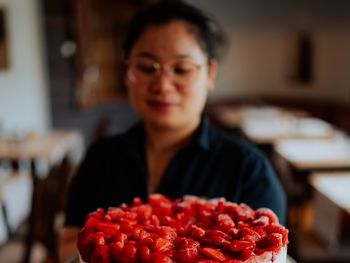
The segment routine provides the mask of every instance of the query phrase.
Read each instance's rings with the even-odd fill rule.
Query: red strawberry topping
[[[119,207],[106,209],[99,209],[87,216],[84,226],[78,236],[78,249],[84,262],[131,263],[135,262],[146,263],[214,263],[220,262],[233,263],[243,262],[266,253],[278,253],[282,247],[286,246],[288,242],[288,230],[279,224],[276,215],[269,209],[262,208],[255,211],[247,205],[240,205],[226,201],[222,198],[218,199],[207,200],[192,196],[188,196],[172,201],[161,194],[150,195],[148,203],[143,203],[140,198],[135,198],[130,206],[124,204]]]

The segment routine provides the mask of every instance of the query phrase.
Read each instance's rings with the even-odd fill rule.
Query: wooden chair
[[[29,262],[31,254],[32,247],[35,242],[39,242],[47,249],[47,257],[46,262],[50,262],[54,263],[59,262],[57,247],[59,225],[57,227],[57,218],[63,211],[68,185],[72,171],[72,167],[67,158],[63,158],[62,162],[52,167],[47,177],[43,179],[33,178],[34,184],[34,191],[32,201],[32,210],[29,219],[29,227],[25,242],[25,253],[23,262]]]

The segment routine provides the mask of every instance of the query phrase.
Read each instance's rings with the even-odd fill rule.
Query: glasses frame
[[[167,78],[169,78],[172,82],[184,85],[184,84],[188,84],[194,80],[190,81],[187,80],[182,82],[183,81],[176,81],[176,75],[174,69],[170,68],[177,62],[162,64],[156,61],[152,61],[152,65],[156,71],[153,76],[148,76],[150,80],[144,81],[139,81],[135,75],[132,71],[132,67],[136,67],[136,62],[132,63],[131,60],[128,60],[124,63],[126,67],[125,73],[126,71],[126,76],[128,80],[134,83],[141,84],[148,84],[152,83],[155,79],[160,77],[162,73],[163,74],[166,73]],[[200,64],[190,62],[195,66],[197,73],[203,67],[207,65],[206,63],[202,63]]]

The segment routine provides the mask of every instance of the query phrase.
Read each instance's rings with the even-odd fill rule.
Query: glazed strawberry
[[[262,215],[264,216],[261,216],[253,221],[251,223],[252,226],[267,226],[269,224],[270,220],[268,216]]]
[[[110,251],[109,246],[105,245],[98,245],[94,250],[92,254],[89,262],[94,263],[98,263],[102,262],[107,263],[111,262]]]
[[[244,249],[251,249],[251,250],[255,248],[255,243],[253,241],[243,240],[234,240],[231,244],[229,248],[232,252],[239,252],[243,250]]]
[[[142,222],[148,219],[152,216],[152,207],[151,207],[148,205],[141,204],[140,206],[135,206],[130,209],[133,212],[137,214],[137,219]]]
[[[130,263],[137,262],[137,249],[134,245],[130,244],[126,244],[121,250],[118,254],[118,261],[122,262],[123,263]]]
[[[227,214],[219,214],[216,219],[217,223],[219,226],[219,228],[225,231],[226,231],[234,227],[235,225],[235,224],[231,217]]]
[[[82,260],[89,261],[91,255],[94,250],[97,246],[100,246],[105,245],[105,240],[102,232],[99,232],[91,233],[88,229],[83,229],[82,233],[78,236],[80,237],[84,236],[84,239],[79,238],[81,239],[78,243],[78,248],[81,253]],[[85,231],[90,233],[85,236],[84,233]]]
[[[121,218],[125,217],[125,212],[120,208],[110,208],[107,213],[107,215],[109,215],[113,221],[116,221],[120,219]]]
[[[173,260],[172,262],[171,258],[164,254],[159,253],[155,253],[150,256],[149,263],[173,263]]]
[[[133,201],[131,205],[133,207],[137,207],[142,205],[143,203],[141,199],[142,198],[136,197],[133,199]]]
[[[134,227],[131,231],[130,236],[135,240],[141,240],[147,238],[149,238],[151,235],[140,226],[138,226]]]
[[[206,247],[201,250],[201,253],[207,257],[207,258],[221,262],[225,261],[226,257],[224,255],[219,249],[209,248],[211,247]]]
[[[196,225],[190,225],[188,231],[189,236],[190,236],[195,239],[201,239],[205,236],[205,232],[206,233],[204,229]]]
[[[174,241],[176,239],[177,235],[176,229],[168,226],[161,226],[157,229],[157,233],[159,236],[171,241]]]
[[[242,250],[239,255],[240,255],[240,260],[244,261],[248,259],[254,255],[254,252],[250,249],[248,249],[246,248]]]
[[[139,249],[139,260],[142,262],[148,262],[150,258],[151,254],[151,253],[150,249],[146,246],[141,246]]]
[[[195,262],[198,255],[198,249],[195,247],[191,247],[193,248],[187,247],[189,248],[186,248],[179,250],[175,252],[175,258],[177,262],[189,263],[193,263]]]
[[[168,203],[172,203],[172,201],[168,198],[161,194],[154,194],[150,195],[148,200],[150,205],[153,206],[157,206],[161,204]]]
[[[111,255],[114,260],[117,260],[120,256],[120,254],[124,246],[124,241],[123,243],[121,242],[115,242],[110,244]]]
[[[277,233],[273,233],[261,240],[257,243],[257,247],[260,249],[262,249],[270,251],[278,250],[278,249],[283,243],[283,237],[281,234]]]
[[[288,231],[283,227],[279,225],[269,225],[264,229],[266,230],[268,234],[277,233],[281,234],[282,236],[282,243],[284,244],[288,242]]]
[[[190,238],[182,237],[180,238],[178,238],[175,242],[175,246],[180,250],[188,248],[196,248],[196,249],[200,247],[200,243],[197,241]]]
[[[120,225],[118,224],[114,224],[102,222],[95,225],[95,227],[97,230],[109,235],[114,235],[118,233],[120,229]]]
[[[279,222],[278,218],[274,213],[273,211],[268,208],[260,208],[256,210],[256,218],[259,218],[261,216],[267,216],[269,219],[269,224],[278,224]]]
[[[164,238],[159,238],[155,240],[153,244],[153,250],[154,252],[165,253],[170,252],[173,248],[174,246],[172,242],[171,241]]]
[[[261,239],[261,235],[257,232],[252,229],[247,227],[248,228],[245,228],[239,229],[237,235],[238,239],[242,239],[255,241],[255,242]]]

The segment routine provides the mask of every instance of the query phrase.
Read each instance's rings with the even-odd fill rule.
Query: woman
[[[276,177],[270,166],[260,152],[250,145],[225,135],[213,128],[202,114],[209,91],[214,88],[214,82],[217,71],[217,37],[210,20],[198,9],[178,1],[166,2],[153,5],[143,11],[132,21],[124,44],[125,60],[125,81],[131,103],[143,121],[125,134],[105,139],[90,148],[72,184],[66,214],[66,225],[61,240],[61,250],[66,256],[73,253],[77,234],[87,214],[99,207],[117,206],[124,202],[129,204],[136,195],[146,200],[149,193],[158,192],[173,198],[181,197],[186,194],[204,196],[209,198],[222,197],[234,202],[243,202],[255,208],[268,207],[275,211],[283,224],[285,213],[285,197]]]

